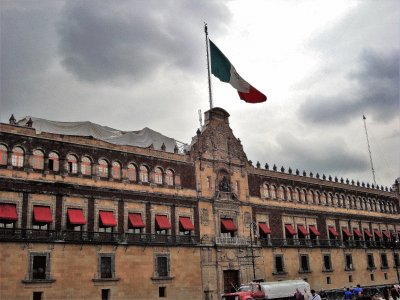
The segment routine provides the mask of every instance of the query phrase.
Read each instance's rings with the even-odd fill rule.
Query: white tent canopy
[[[151,129],[146,127],[138,131],[121,131],[106,126],[102,126],[88,121],[80,122],[66,122],[52,121],[28,116],[17,122],[18,126],[26,126],[30,118],[33,121],[32,126],[38,134],[44,132],[67,135],[92,137],[96,139],[119,145],[128,145],[146,148],[152,145],[156,150],[160,150],[163,143],[166,147],[166,151],[173,152],[175,147],[181,144],[174,139],[163,135]]]

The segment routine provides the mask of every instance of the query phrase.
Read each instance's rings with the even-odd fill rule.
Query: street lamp
[[[252,262],[253,272],[253,282],[256,278],[255,271],[255,261],[253,245],[253,232],[257,227],[257,226],[256,222],[252,221],[250,224],[250,235],[251,241],[250,239],[251,253]]]
[[[393,243],[393,249],[392,247],[393,253],[393,257],[396,269],[398,284],[400,284],[400,280],[399,269],[398,270],[400,259],[399,260],[399,255],[397,252],[397,260],[395,260],[395,249],[398,249],[399,247],[399,242],[400,244],[399,240],[395,240]]]

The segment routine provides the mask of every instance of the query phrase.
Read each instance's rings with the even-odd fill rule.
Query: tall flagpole
[[[375,174],[372,158],[370,147],[370,145],[367,131],[366,120],[365,122],[366,118],[363,114],[363,119],[365,130],[367,142],[369,155],[370,159],[370,161],[372,172],[374,184],[376,185]]]
[[[207,23],[204,23],[204,28],[206,40],[206,44],[207,62],[208,80],[209,97],[210,109],[214,108],[213,107],[212,91],[211,86],[211,75],[210,68],[209,49],[209,45],[208,32]]]

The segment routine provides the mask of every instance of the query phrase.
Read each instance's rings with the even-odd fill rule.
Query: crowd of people
[[[376,291],[375,293],[365,293],[362,287],[358,283],[355,288],[351,289],[349,288],[345,288],[344,295],[338,300],[400,300],[400,285],[394,285],[390,287],[386,287],[380,292]],[[309,292],[306,288],[302,293],[298,288],[294,295],[294,300],[328,300],[327,292],[321,291],[318,293],[312,288]]]

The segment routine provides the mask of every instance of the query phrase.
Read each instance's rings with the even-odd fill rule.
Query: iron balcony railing
[[[168,245],[172,246],[183,245],[198,245],[202,243],[197,235],[170,235],[139,233],[98,232],[80,231],[56,230],[27,229],[14,228],[0,228],[0,241],[7,242],[11,241],[18,242],[54,242],[79,243],[91,243],[95,244],[100,243],[123,244],[134,245]],[[303,248],[307,247],[324,248],[377,248],[396,249],[400,248],[400,241],[373,241],[357,240],[293,239],[260,238],[240,237],[215,237],[213,240],[216,246],[233,246],[246,247],[251,245],[265,247],[292,247]]]
[[[75,231],[61,230],[62,231],[52,230],[31,229],[9,228],[0,228],[0,241],[33,242],[55,242],[80,243],[103,243],[141,245],[147,244],[178,245],[194,245],[199,243],[197,235],[167,235],[155,234],[133,233],[103,232]]]

